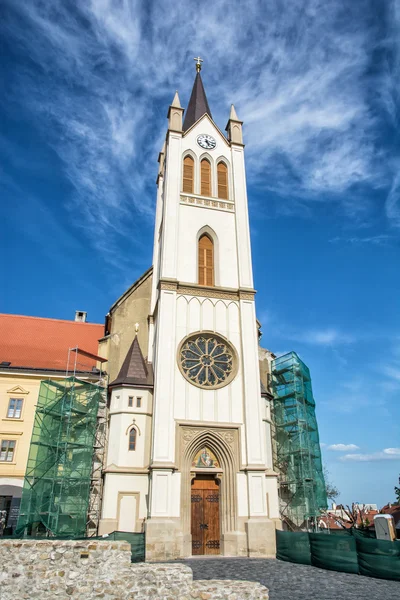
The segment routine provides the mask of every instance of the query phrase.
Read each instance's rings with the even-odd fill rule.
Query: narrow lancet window
[[[129,451],[135,451],[136,449],[136,430],[134,427],[130,430],[129,435]]]
[[[218,191],[218,198],[223,199],[228,199],[228,169],[224,162],[220,162],[217,167]]]
[[[207,234],[205,234],[200,237],[198,244],[198,253],[199,257],[198,262],[198,280],[200,285],[209,286],[214,286],[214,247],[213,242]]]
[[[211,167],[210,162],[206,159],[201,160],[201,195],[206,196],[211,196]]]
[[[185,156],[183,163],[183,193],[194,193],[194,159],[190,156]]]

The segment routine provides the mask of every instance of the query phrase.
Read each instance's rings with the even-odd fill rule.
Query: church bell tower
[[[272,468],[271,437],[265,419],[265,401],[261,395],[257,331],[251,254],[242,124],[232,104],[224,135],[213,120],[200,73],[202,60],[196,59],[196,76],[186,112],[181,106],[177,91],[168,112],[168,131],[159,158],[148,356],[154,372],[154,387],[148,506],[146,529],[147,558],[157,560],[201,554],[222,554],[228,556],[275,556],[275,527],[279,520],[277,478]]]

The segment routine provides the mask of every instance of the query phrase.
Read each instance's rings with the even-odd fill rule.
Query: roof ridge
[[[42,317],[29,315],[25,315],[8,313],[0,313],[0,317],[4,316],[9,317],[14,317],[30,319],[61,322],[64,323],[76,323],[80,325],[92,325],[99,326],[103,327],[103,323],[84,322],[72,320],[55,318],[47,317]]]

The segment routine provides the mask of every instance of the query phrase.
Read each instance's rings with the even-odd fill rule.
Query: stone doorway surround
[[[247,550],[246,533],[238,531],[237,496],[237,479],[236,475],[240,468],[239,451],[239,425],[226,425],[218,426],[214,423],[203,423],[199,424],[177,423],[177,447],[178,467],[181,472],[181,519],[183,538],[183,550],[184,556],[191,556],[192,552],[191,519],[191,483],[197,472],[213,474],[220,481],[221,499],[220,517],[221,535],[221,555],[232,556],[247,556]],[[197,453],[206,446],[213,452],[219,461],[219,468],[205,469],[196,469],[192,467],[192,462]]]

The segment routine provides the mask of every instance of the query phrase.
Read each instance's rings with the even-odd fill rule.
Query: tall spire
[[[211,112],[208,103],[200,73],[202,59],[199,57],[194,59],[196,61],[196,76],[188,106],[185,115],[183,126],[183,132],[190,128],[193,124],[205,114],[208,114],[212,118]]]

